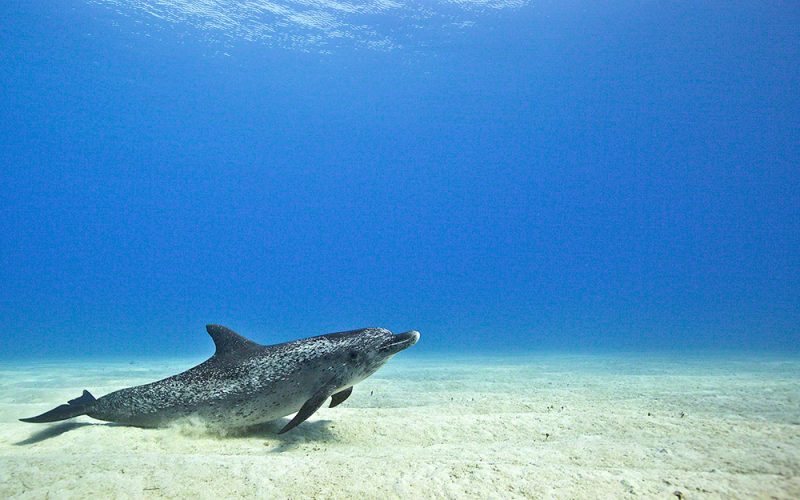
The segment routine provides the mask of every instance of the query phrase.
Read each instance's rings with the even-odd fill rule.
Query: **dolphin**
[[[310,417],[331,397],[330,408],[339,405],[350,396],[354,385],[371,375],[397,353],[415,344],[421,335],[416,331],[395,334],[383,328],[369,328],[328,334],[272,345],[260,345],[221,325],[207,325],[206,329],[216,347],[215,353],[206,361],[184,372],[152,383],[118,390],[97,399],[85,390],[81,396],[38,416],[20,419],[24,422],[37,423],[54,422],[84,415],[100,420],[138,427],[162,427],[184,418],[197,417],[210,426],[224,428],[246,427],[278,419],[294,413],[294,417],[280,430],[279,434],[289,431]]]

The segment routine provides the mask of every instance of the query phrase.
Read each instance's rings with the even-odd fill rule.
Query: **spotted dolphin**
[[[97,399],[85,390],[81,396],[38,416],[19,420],[34,423],[54,422],[84,415],[100,420],[140,427],[162,427],[184,418],[197,417],[210,426],[228,428],[252,426],[296,413],[279,433],[287,432],[310,417],[331,397],[330,408],[339,405],[349,397],[354,385],[371,375],[394,355],[416,343],[420,336],[417,330],[396,334],[381,328],[367,328],[312,337],[274,345],[260,345],[221,325],[206,325],[216,348],[214,355],[204,362],[184,372],[152,383],[118,390]]]

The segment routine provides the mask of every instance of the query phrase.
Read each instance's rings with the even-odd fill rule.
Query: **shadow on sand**
[[[269,452],[279,453],[291,450],[302,444],[309,442],[330,442],[336,440],[336,435],[330,428],[331,420],[323,420],[307,421],[285,434],[277,434],[288,422],[288,417],[229,433],[226,437],[243,439],[250,438],[258,438],[268,440],[276,445]]]
[[[284,418],[244,429],[225,432],[224,434],[209,431],[209,435],[217,436],[223,439],[246,439],[259,438],[273,442],[276,446],[269,451],[274,452],[279,452],[289,451],[304,443],[311,441],[326,442],[335,441],[336,437],[329,427],[330,421],[326,420],[307,421],[291,431],[284,434],[277,434],[290,419]],[[82,427],[93,426],[124,427],[123,425],[112,423],[66,422],[51,425],[34,433],[24,440],[14,443],[17,447],[34,444],[53,438]]]
[[[49,426],[34,433],[27,438],[14,444],[18,446],[29,445],[41,442],[61,435],[72,430],[82,427],[94,425],[107,425],[81,422],[67,422]]]

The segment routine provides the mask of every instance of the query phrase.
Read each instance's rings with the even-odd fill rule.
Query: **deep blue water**
[[[180,2],[47,0],[2,3],[0,16],[0,357],[36,357],[211,353],[202,325],[220,322],[264,343],[371,325],[423,332],[417,351],[656,350],[796,351],[800,342],[800,13],[797,2],[402,2],[254,2],[265,8],[251,12],[235,1],[206,2],[204,10],[181,11]]]

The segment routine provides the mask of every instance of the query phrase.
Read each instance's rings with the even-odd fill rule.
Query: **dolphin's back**
[[[178,418],[217,412],[229,407],[226,401],[246,398],[253,392],[252,376],[240,367],[215,356],[208,360],[184,372],[155,382],[123,389],[111,393],[98,399],[87,415],[96,419],[143,427],[158,427],[163,426]]]
[[[86,414],[92,418],[141,427],[161,427],[181,418],[196,416],[209,424],[219,424],[227,427],[244,426],[279,418],[295,412],[311,395],[303,388],[319,384],[298,383],[302,367],[309,374],[317,370],[308,370],[309,363],[313,364],[313,351],[300,354],[297,348],[303,340],[271,346],[261,346],[236,355],[217,353],[206,361],[182,373],[148,384],[118,390],[98,399]]]

